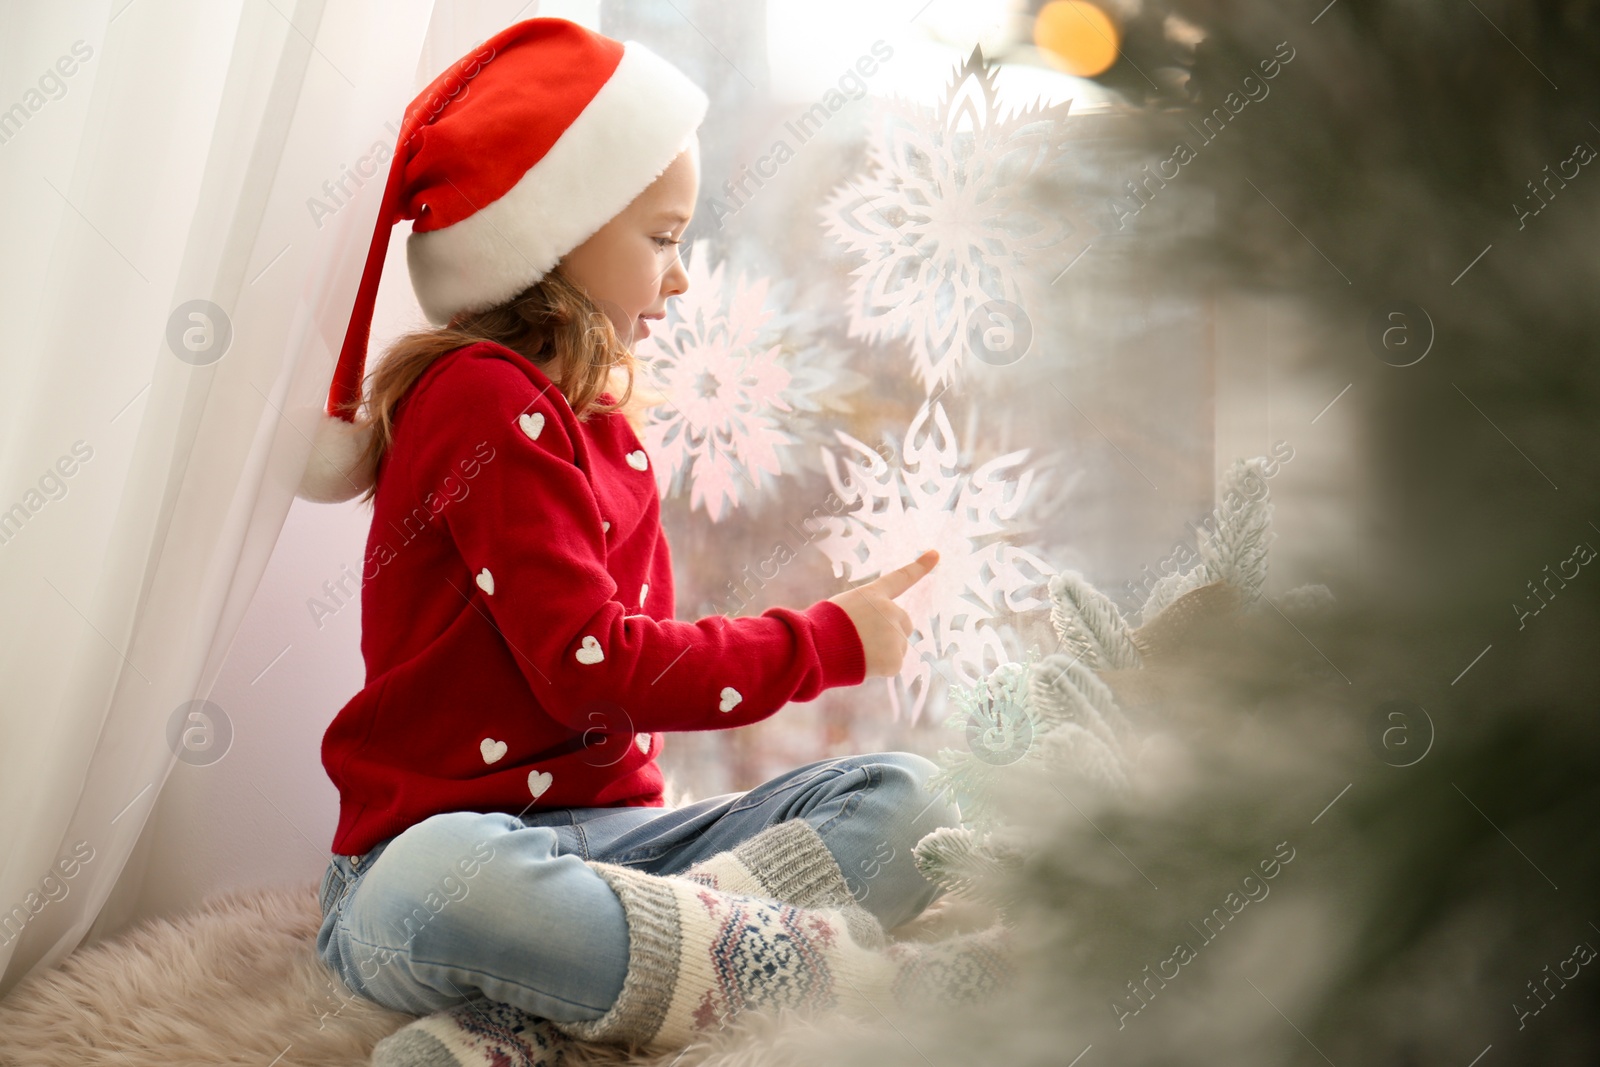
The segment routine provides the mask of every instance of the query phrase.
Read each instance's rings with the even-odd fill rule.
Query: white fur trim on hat
[[[434,231],[414,232],[407,239],[407,258],[412,285],[425,316],[436,326],[446,325],[458,312],[482,310],[503,303],[544,276],[564,255],[593,235],[644,191],[688,145],[708,106],[707,95],[675,67],[637,42],[628,41],[616,70],[548,151],[508,192],[461,221]]]
[[[372,432],[370,425],[359,426],[324,411],[314,437],[312,451],[296,495],[309,501],[320,503],[338,503],[355,497],[373,484],[376,475],[371,466],[360,461]]]

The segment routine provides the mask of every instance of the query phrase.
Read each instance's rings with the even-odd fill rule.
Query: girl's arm
[[[790,701],[809,701],[829,687],[859,684],[867,670],[862,643],[846,609],[825,599],[804,610],[773,608],[756,617],[711,616],[692,623],[631,614],[606,567],[607,544],[600,504],[578,460],[578,426],[569,406],[541,374],[537,383],[522,369],[486,348],[460,351],[410,398],[404,429],[410,448],[394,458],[412,492],[439,485],[463,456],[486,439],[494,450],[463,497],[442,511],[442,518],[465,563],[450,581],[492,619],[541,705],[556,719],[577,730],[590,729],[596,707],[620,712],[612,725],[640,730],[695,730],[725,728],[762,720]],[[636,473],[655,493],[654,474],[645,470]]]

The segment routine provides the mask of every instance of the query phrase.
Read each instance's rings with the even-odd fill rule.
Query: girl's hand
[[[913,627],[910,617],[893,599],[906,591],[932,570],[939,558],[937,551],[929,549],[911,563],[855,588],[828,598],[845,610],[856,628],[864,649],[867,677],[892,676],[900,671]]]

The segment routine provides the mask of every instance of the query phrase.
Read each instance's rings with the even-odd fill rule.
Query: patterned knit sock
[[[377,1042],[369,1062],[376,1067],[558,1067],[563,1061],[565,1049],[572,1042],[548,1021],[501,1002],[482,998],[420,1018]]]
[[[679,876],[733,894],[762,897],[803,907],[828,907],[843,910],[849,932],[858,944],[881,948],[888,942],[880,921],[856,901],[837,862],[819,834],[805,819],[793,818],[769,827],[730,850],[718,853],[689,868]]]
[[[598,1020],[553,1023],[562,1032],[579,1039],[616,1043],[652,1052],[680,1048],[746,1009],[838,1010],[869,1020],[895,1005],[924,1007],[982,1000],[1014,981],[1009,930],[1002,925],[935,944],[899,943],[880,951],[861,945],[851,937],[843,912],[836,908],[803,908],[769,899],[726,892],[680,876],[654,876],[617,865],[586,860],[616,892],[627,916],[630,946],[628,970],[620,996],[610,1010]]]
[[[888,944],[877,918],[856,903],[836,861],[815,829],[803,819],[795,818],[771,826],[732,849],[713,855],[690,868],[680,876],[728,893],[767,898],[805,907],[832,907],[842,912],[849,934],[859,944],[876,948]],[[553,1023],[508,1004],[481,999],[422,1017],[378,1042],[371,1061],[377,1067],[557,1067],[570,1040]]]

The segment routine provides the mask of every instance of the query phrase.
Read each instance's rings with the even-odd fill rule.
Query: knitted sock
[[[943,1005],[982,1000],[1014,980],[1009,930],[1002,925],[934,944],[898,943],[880,951],[861,945],[852,938],[840,908],[803,908],[772,900],[726,892],[680,876],[657,876],[602,862],[587,861],[616,892],[627,916],[630,945],[628,970],[621,993],[611,1009],[598,1020],[553,1023],[561,1031],[579,1039],[618,1043],[656,1053],[682,1047],[702,1032],[713,1030],[745,1009],[839,1010],[863,1019],[877,1018],[885,1007]]]
[[[838,865],[818,833],[804,819],[794,818],[767,828],[734,848],[706,858],[681,875],[707,887],[730,893],[768,898],[803,906],[832,906],[843,912],[848,931],[857,943],[874,947],[886,944],[886,937],[877,918],[856,903]],[[509,1004],[485,999],[432,1013],[405,1026],[376,1044],[371,1062],[376,1067],[558,1067],[570,1040],[550,1022]]]
[[[547,1021],[506,1003],[481,998],[419,1018],[377,1042],[369,1062],[376,1067],[559,1067],[571,1040]]]
[[[704,859],[680,875],[727,892],[766,897],[805,906],[851,899],[841,870],[815,829],[805,819],[793,818],[765,829],[734,848]]]
[[[711,856],[683,872],[680,876],[728,893],[762,897],[803,907],[833,907],[844,912],[850,935],[860,944],[876,948],[888,943],[880,921],[856,901],[838,864],[818,832],[805,819],[793,818],[767,828],[734,848]]]

